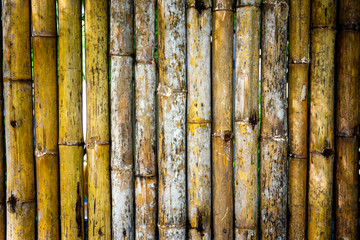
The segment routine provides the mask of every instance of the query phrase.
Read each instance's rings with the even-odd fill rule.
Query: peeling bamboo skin
[[[30,1],[3,1],[3,28],[4,34],[3,41],[4,79],[5,121],[5,130],[7,161],[7,239],[35,239],[36,231],[36,225],[35,221],[36,211],[35,166],[33,151],[33,127],[32,104],[31,69],[30,46]]]
[[[0,52],[0,90],[0,114],[0,129],[0,240],[6,240],[6,196],[5,173],[6,169],[5,144],[5,135],[4,116],[3,111],[4,113],[3,81],[3,47],[2,42],[3,44],[3,39],[2,28],[0,30],[0,45],[1,43]],[[2,4],[0,4],[0,11],[2,14]],[[2,26],[2,21],[0,21]]]
[[[233,91],[232,86],[233,71],[232,67],[233,45],[233,20],[234,14],[231,7],[227,10],[217,11],[213,11],[213,22],[212,67],[213,90],[212,93],[213,124],[212,143],[212,169],[216,169],[212,174],[212,194],[213,208],[212,212],[213,216],[213,235],[215,239],[233,239],[233,233],[233,165],[232,152],[233,148],[232,117],[232,96]],[[215,1],[213,10],[219,5]]]

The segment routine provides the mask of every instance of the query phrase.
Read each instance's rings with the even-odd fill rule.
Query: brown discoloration
[[[0,240],[6,240],[6,195],[5,174],[6,170],[5,143],[5,136],[4,115],[0,114]],[[4,108],[3,87],[3,72],[1,67],[0,76],[0,113],[4,112]],[[2,28],[1,26],[0,33],[0,67],[3,66],[3,43]],[[0,11],[2,14],[2,4],[0,4]],[[2,21],[0,21],[2,27]]]

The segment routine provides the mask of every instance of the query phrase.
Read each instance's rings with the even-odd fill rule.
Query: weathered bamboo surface
[[[87,124],[86,145],[88,164],[88,180],[89,186],[88,207],[89,231],[88,235],[89,239],[111,239],[111,197],[110,174],[110,149],[109,102],[108,54],[108,2],[100,0],[85,0],[85,34],[86,58],[85,62],[86,68],[87,114]]]
[[[1,27],[0,32],[0,67],[0,114],[0,170],[0,240],[5,240],[6,238],[6,181],[6,163],[5,148],[4,113],[3,115],[4,109],[3,84],[3,67],[2,69],[3,63],[3,31]],[[0,4],[0,11],[2,15],[2,4]],[[1,26],[3,26],[1,20],[0,22]]]
[[[359,103],[360,71],[359,67],[360,63],[360,1],[340,0],[338,4],[338,17],[339,21],[338,25],[339,29],[337,41],[337,71],[336,133],[335,180],[335,239],[358,239],[360,234],[358,225],[359,213],[359,156],[358,151],[359,145],[358,138],[359,116],[360,112]]]
[[[133,70],[133,7],[133,0],[127,0],[125,1],[111,1],[110,18],[110,45],[111,67],[111,150],[111,170],[112,192],[112,225],[113,237],[116,239],[134,239],[134,173],[133,148],[132,144],[133,140],[132,120]]]
[[[156,67],[154,55],[155,45],[155,30],[156,4],[156,0],[136,0],[135,3],[135,56],[136,60],[135,71],[135,177],[135,217],[135,238],[139,240],[142,239],[156,239],[157,211],[157,198],[156,151],[156,71]]]
[[[189,239],[211,239],[211,24],[211,12],[212,2],[208,0],[201,1],[187,0],[187,89],[188,93],[187,104],[187,183],[188,193],[187,197],[188,201],[189,227],[188,225]]]
[[[287,155],[288,130],[287,126],[286,77],[287,19],[288,21],[288,4],[287,0],[273,1],[268,0],[263,2],[262,19],[262,27],[261,90],[261,144],[260,149],[261,155],[260,184],[260,211],[261,239],[286,239],[287,229]]]

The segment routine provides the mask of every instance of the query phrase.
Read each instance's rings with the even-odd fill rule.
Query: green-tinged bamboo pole
[[[158,217],[159,239],[185,239],[186,229],[186,161],[185,157],[186,150],[185,146],[186,136],[186,74],[185,57],[186,51],[185,0],[158,0],[158,30],[159,52],[159,82],[157,90],[158,106],[158,124],[159,128],[158,137],[158,171],[159,175],[158,198]]]
[[[0,30],[0,240],[6,240],[6,189],[5,180],[6,176],[5,172],[6,170],[5,145],[5,137],[4,114],[4,109],[3,86],[3,45],[2,26]],[[2,4],[0,4],[0,12],[2,15]],[[2,20],[0,20],[0,24],[2,25]]]
[[[238,0],[236,10],[236,70],[235,82],[234,121],[235,149],[234,153],[235,161],[234,177],[235,185],[235,239],[258,239],[258,153],[259,111],[259,59],[260,37],[260,21],[261,17],[260,4],[260,0]]]
[[[287,34],[288,4],[287,0],[267,0],[263,2],[262,19],[262,31],[261,84],[261,144],[260,149],[261,153],[260,188],[260,209],[261,239],[286,239],[287,229],[287,148],[288,141],[286,89],[286,64]]]
[[[84,153],[83,146],[82,107],[82,73],[81,20],[81,1],[65,0],[58,1],[59,17],[59,118],[59,148],[60,170],[60,205],[61,227],[61,239],[75,240],[84,238],[84,208],[83,153]]]
[[[59,214],[59,170],[58,147],[58,109],[57,68],[57,40],[56,17],[56,5],[55,0],[32,0],[32,33],[34,72],[34,88],[35,132],[35,149],[36,171],[37,193],[37,213],[38,219],[37,224],[38,230],[38,239],[60,239],[59,224],[60,219]]]
[[[110,12],[110,47],[111,69],[111,167],[112,199],[112,234],[115,239],[134,239],[134,202],[133,147],[132,143],[133,139],[132,116],[133,70],[133,0],[122,1],[118,0],[112,0]]]
[[[85,39],[86,57],[85,61],[86,69],[87,113],[87,125],[86,144],[88,167],[88,182],[89,186],[88,193],[88,199],[89,239],[111,239],[111,197],[110,174],[110,136],[109,132],[110,128],[109,123],[109,89],[108,66],[108,1],[98,0],[85,0]],[[124,184],[119,182],[116,184]]]
[[[290,0],[289,33],[289,109],[288,111],[289,117],[289,186],[288,195],[289,199],[288,203],[289,213],[289,233],[288,237],[290,240],[305,239],[306,229],[306,210],[308,149],[307,147],[308,119],[308,79],[310,60],[310,0]]]
[[[213,23],[212,56],[212,82],[213,86],[212,97],[212,114],[213,118],[212,135],[212,173],[212,197],[213,235],[215,239],[233,239],[233,218],[234,214],[233,199],[233,154],[232,111],[233,107],[232,100],[233,91],[232,87],[233,81],[233,51],[234,23],[233,0],[217,0],[213,2],[213,11],[212,15]]]
[[[31,240],[35,239],[36,231],[36,225],[35,221],[36,211],[35,167],[33,152],[33,121],[32,98],[31,60],[30,31],[30,1],[11,0],[3,0],[3,24],[4,38],[3,48],[4,70],[4,89],[5,111],[5,122],[7,169],[7,239],[27,239]]]
[[[155,109],[156,97],[156,67],[154,55],[155,45],[155,30],[156,0],[135,0],[135,55],[136,59],[135,74],[135,173],[136,177],[135,182],[135,217],[135,238],[139,240],[142,239],[156,239],[157,211],[157,196],[156,153],[156,113]]]
[[[359,239],[359,163],[358,152],[359,144],[357,136],[358,132],[360,112],[359,104],[360,71],[360,32],[359,28],[360,24],[360,1],[340,0],[338,6],[339,32],[337,46],[337,84],[336,125],[336,155],[335,159],[336,163],[335,186],[335,239]]]
[[[308,239],[331,239],[333,184],[334,148],[334,75],[335,50],[336,1],[328,0],[324,1],[316,0],[312,2],[311,57],[310,80],[310,100],[309,151],[310,155],[309,168],[308,209]]]
[[[188,193],[187,197],[188,201],[189,235],[189,239],[211,239],[211,27],[212,23],[211,18],[211,13],[212,1],[208,0],[187,0],[187,89],[188,93],[187,106],[187,183]]]

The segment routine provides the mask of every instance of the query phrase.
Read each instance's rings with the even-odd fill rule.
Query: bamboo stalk
[[[288,2],[285,0],[276,1],[268,0],[263,2],[262,21],[262,39],[261,78],[262,82],[261,89],[261,110],[262,118],[260,148],[261,152],[260,189],[261,196],[260,201],[260,209],[261,239],[286,239],[287,227],[287,145],[288,141],[286,91],[286,60],[287,36]]]
[[[85,63],[86,67],[87,113],[87,125],[86,144],[88,163],[88,174],[89,194],[88,199],[89,239],[111,239],[111,197],[110,172],[109,111],[109,103],[108,54],[108,2],[101,0],[85,0],[85,21],[86,59]]]
[[[187,163],[188,208],[189,220],[189,239],[211,239],[211,24],[211,12],[212,2],[208,0],[187,0],[187,83],[188,94],[187,105],[187,154],[188,158]]]
[[[337,45],[337,78],[336,131],[336,154],[335,159],[336,163],[335,186],[335,239],[359,239],[359,225],[358,221],[359,217],[359,184],[359,162],[358,153],[359,143],[357,138],[360,112],[359,106],[360,68],[360,33],[359,29],[360,21],[360,0],[355,1],[341,0],[338,5],[339,33]]]
[[[289,191],[288,195],[289,199],[288,205],[289,209],[289,239],[305,239],[306,229],[306,212],[307,178],[307,170],[308,150],[307,146],[308,118],[308,79],[310,60],[310,0],[290,0],[289,36],[289,49],[289,108],[288,112],[289,116],[289,145],[290,149],[289,156]]]
[[[135,90],[135,172],[136,177],[135,182],[135,206],[136,204],[135,235],[135,239],[156,239],[156,230],[157,218],[156,220],[157,206],[156,189],[157,185],[156,164],[156,113],[155,109],[156,97],[155,93],[156,89],[156,66],[154,57],[155,41],[155,26],[156,0],[135,0],[135,39],[136,43]]]
[[[312,24],[311,47],[310,92],[310,128],[309,135],[310,139],[309,150],[310,155],[309,168],[308,212],[308,239],[331,239],[332,207],[332,198],[334,155],[334,66],[335,46],[336,2],[328,0],[324,1],[317,0],[312,2]]]
[[[213,90],[212,98],[213,104],[212,149],[212,167],[215,171],[212,172],[212,194],[213,208],[212,212],[213,216],[213,235],[215,239],[233,239],[233,174],[233,161],[232,152],[233,148],[232,117],[232,98],[233,92],[232,85],[233,71],[232,67],[233,51],[233,32],[234,34],[233,19],[234,15],[233,10],[233,0],[217,0],[213,2],[213,19],[212,68]]]
[[[159,175],[158,198],[158,217],[159,239],[185,239],[186,227],[186,162],[185,155],[186,127],[185,123],[186,111],[186,72],[185,59],[186,49],[185,0],[158,0],[158,28],[159,50],[159,84],[157,89],[158,103],[158,123],[159,129],[158,138],[158,169]]]
[[[35,221],[36,209],[35,170],[33,151],[33,123],[32,100],[32,93],[30,35],[30,1],[16,1],[3,0],[3,19],[4,41],[3,45],[4,75],[5,124],[7,163],[7,239],[35,239],[36,231],[36,225]]]
[[[112,191],[112,215],[113,237],[116,239],[134,239],[134,191],[133,160],[133,151],[132,140],[133,136],[132,123],[132,110],[133,76],[133,1],[129,0],[125,1],[111,1],[110,20],[110,47],[111,69],[111,147],[111,169]]]
[[[258,239],[258,158],[259,104],[259,59],[260,37],[260,0],[250,1],[242,0],[237,2],[236,13],[236,52],[235,101],[234,110],[235,144],[235,168],[234,172],[235,190],[235,239]]]
[[[5,180],[6,176],[5,172],[6,170],[5,145],[5,140],[4,135],[5,137],[4,114],[4,108],[3,85],[3,67],[2,69],[3,63],[3,38],[2,27],[0,30],[0,88],[0,240],[6,240],[6,189]],[[2,4],[0,4],[0,13],[2,13]],[[0,20],[0,25],[2,26],[2,20]]]

